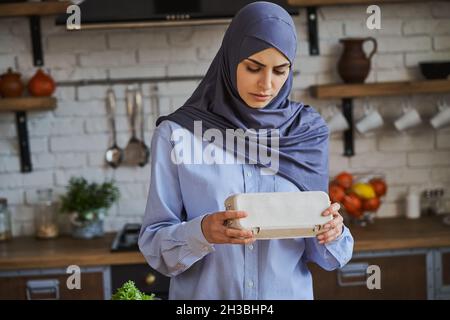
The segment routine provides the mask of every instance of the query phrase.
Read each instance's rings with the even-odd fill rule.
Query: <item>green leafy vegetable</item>
[[[154,294],[148,295],[144,293],[143,293],[136,287],[134,282],[130,280],[124,283],[121,288],[117,289],[116,293],[112,296],[112,300],[152,300],[156,299]]]

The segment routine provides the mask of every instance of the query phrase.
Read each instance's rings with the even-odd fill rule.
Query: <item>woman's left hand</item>
[[[325,210],[322,214],[324,216],[332,215],[333,219],[325,224],[322,232],[317,235],[317,238],[320,244],[328,243],[334,240],[341,235],[344,226],[342,217],[338,211],[340,208],[340,203],[333,203],[330,207]]]

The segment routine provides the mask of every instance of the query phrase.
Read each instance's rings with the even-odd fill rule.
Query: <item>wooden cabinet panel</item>
[[[310,264],[309,266],[313,276],[314,294],[315,299],[427,299],[426,255],[422,254],[421,255],[401,256],[369,258],[357,258],[353,259],[348,263],[358,263],[370,265],[377,265],[380,267],[381,279],[381,289],[368,289],[366,283],[366,276],[360,274],[348,279],[344,282],[345,286],[338,285],[338,270],[330,272],[322,269],[318,266],[314,264]],[[350,286],[349,281],[355,284]]]
[[[445,286],[450,286],[450,252],[448,252],[442,254],[442,277],[443,275],[442,284]]]
[[[81,289],[76,289],[68,290],[66,283],[69,274],[52,274],[24,276],[0,277],[0,299],[19,299],[17,300],[27,299],[27,282],[30,280],[57,280],[59,283],[59,298],[65,300],[92,299],[104,299],[104,295],[103,272],[98,272],[85,273],[81,272]],[[54,293],[49,293],[45,294],[34,294],[32,298],[48,299],[56,297]]]

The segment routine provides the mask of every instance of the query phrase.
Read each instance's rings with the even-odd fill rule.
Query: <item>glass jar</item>
[[[36,206],[35,217],[35,223],[36,237],[42,239],[48,239],[57,237],[59,232],[57,217],[57,210],[56,205],[53,200],[53,194],[52,189],[38,189],[37,192],[38,198],[38,202]]]
[[[444,195],[445,197],[445,192],[443,188],[438,188],[440,189],[437,189],[436,212],[436,214],[439,215],[447,213],[447,210]]]
[[[8,209],[7,203],[7,199],[5,198],[0,198],[0,241],[4,241],[8,240],[12,238],[12,224],[10,211]]]
[[[434,215],[433,202],[433,194],[432,190],[428,189],[426,189],[422,192],[421,199],[421,215],[424,216],[429,216]]]

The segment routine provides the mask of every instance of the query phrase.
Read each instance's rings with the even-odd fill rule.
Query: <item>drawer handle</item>
[[[55,279],[46,279],[44,280],[31,280],[27,281],[26,294],[28,300],[34,300],[33,296],[35,295],[50,294],[54,294],[54,298],[46,298],[46,300],[55,299],[59,299],[59,281]],[[35,299],[39,299],[38,297]]]
[[[150,286],[151,285],[156,281],[156,277],[153,273],[149,272],[146,276],[145,279],[145,283]]]
[[[337,277],[338,285],[342,287],[355,286],[366,286],[367,274],[367,269],[369,265],[368,263],[350,263],[345,266],[339,269],[337,273]],[[352,278],[356,278],[358,280],[351,280]],[[362,282],[361,278],[365,278]],[[346,279],[351,279],[349,280],[344,280]]]

